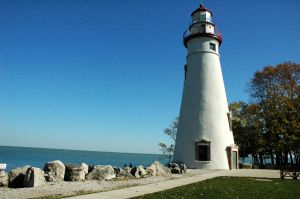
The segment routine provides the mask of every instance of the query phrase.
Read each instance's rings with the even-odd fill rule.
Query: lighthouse
[[[222,35],[217,29],[212,19],[213,13],[202,4],[191,14],[192,21],[183,37],[183,43],[187,50],[186,63],[184,67],[185,78],[176,141],[175,146],[174,161],[185,163],[188,168],[207,169],[238,169],[238,147],[235,145],[231,128],[231,114],[229,111],[221,68],[220,59],[219,48],[222,42]]]

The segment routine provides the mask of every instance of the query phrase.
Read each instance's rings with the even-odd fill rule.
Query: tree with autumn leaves
[[[230,110],[232,111],[234,116],[233,121],[233,131],[236,143],[240,146],[240,153],[242,157],[251,154],[255,163],[259,165],[265,165],[265,159],[270,159],[272,164],[277,166],[288,163],[295,164],[299,164],[300,154],[300,65],[295,63],[287,62],[273,66],[265,66],[262,70],[255,73],[249,84],[248,91],[250,95],[250,103],[236,102],[229,105]]]

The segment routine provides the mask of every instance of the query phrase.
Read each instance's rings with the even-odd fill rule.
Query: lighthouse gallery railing
[[[222,34],[215,26],[214,33],[205,32],[200,29],[194,28],[190,28],[186,30],[183,34],[183,40],[185,41],[190,37],[196,35],[201,35],[206,36],[204,35],[212,36],[216,37],[221,43],[222,41]]]

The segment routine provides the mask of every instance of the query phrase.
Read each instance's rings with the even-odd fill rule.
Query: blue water
[[[105,152],[87,151],[72,150],[52,149],[37,148],[17,147],[0,146],[0,163],[6,163],[7,167],[6,172],[14,168],[19,167],[26,165],[30,165],[36,167],[43,168],[45,163],[54,160],[60,160],[64,163],[85,163],[90,165],[95,164],[100,165],[104,165],[123,166],[126,164],[132,163],[132,165],[142,165],[147,166],[156,160],[158,160],[164,164],[168,161],[160,155],[156,154],[146,154],[124,153]]]

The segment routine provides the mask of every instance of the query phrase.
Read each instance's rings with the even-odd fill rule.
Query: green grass
[[[267,179],[247,178],[241,177],[218,177],[211,179],[207,180],[196,183],[183,186],[164,191],[137,197],[135,198],[152,199],[150,198],[157,199],[173,198],[180,199],[197,199],[201,198],[210,199],[220,199],[218,198],[227,199],[284,199],[300,199],[300,180],[295,180]]]

